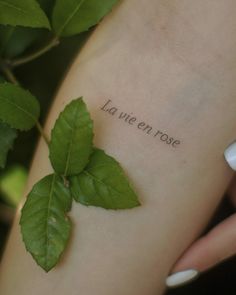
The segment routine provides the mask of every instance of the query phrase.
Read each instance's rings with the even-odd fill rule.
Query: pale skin
[[[236,47],[234,40],[236,3],[232,0],[168,1],[144,0],[127,0],[122,2],[97,28],[74,63],[56,97],[48,117],[45,130],[48,135],[59,113],[71,99],[83,96],[89,108],[95,124],[95,143],[117,159],[122,164],[141,200],[143,206],[131,210],[111,211],[74,204],[71,216],[74,226],[72,239],[60,263],[54,270],[47,274],[40,269],[26,251],[22,242],[18,224],[20,211],[18,211],[1,266],[0,281],[0,293],[6,295],[44,294],[71,295],[161,295],[165,289],[165,280],[180,256],[200,234],[211,218],[234,174],[225,161],[223,155],[224,150],[235,138],[236,85],[235,81],[236,71],[234,66]],[[48,157],[48,148],[41,138],[34,157],[27,187],[26,194],[31,190],[33,184],[42,177],[52,172]],[[174,146],[168,145],[159,136],[154,137],[154,130],[167,134],[180,142]],[[138,120],[132,125],[117,118],[119,111],[132,113]],[[101,109],[110,98],[112,106],[118,108],[114,116]],[[142,121],[152,127],[150,134],[138,128],[136,123]]]

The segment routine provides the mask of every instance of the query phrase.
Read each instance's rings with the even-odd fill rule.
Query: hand
[[[174,266],[169,277],[167,278],[166,283],[168,287],[176,287],[189,282],[197,278],[200,273],[206,271],[236,254],[236,214],[234,214],[219,224],[208,233],[192,244]],[[236,143],[233,143],[225,152],[225,158],[233,170],[236,170]],[[228,189],[228,195],[234,207],[236,208],[236,175]]]

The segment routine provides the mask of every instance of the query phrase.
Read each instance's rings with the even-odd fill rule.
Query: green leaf
[[[11,127],[6,124],[2,122],[0,122],[0,167],[3,168],[5,167],[7,158],[7,155],[9,151],[13,146],[14,140],[16,139],[17,135],[17,134],[16,130],[11,128]]]
[[[20,222],[22,235],[26,248],[31,254],[37,263],[47,272],[53,268],[57,263],[67,244],[69,238],[71,227],[71,223],[66,214],[71,208],[71,196],[68,188],[64,186],[63,181],[60,176],[54,175],[47,176],[35,184],[27,199],[22,211]]]
[[[47,16],[41,8],[36,0],[0,0],[0,24],[16,26],[23,26],[37,28],[50,28],[50,25]]]
[[[57,0],[54,8],[53,13],[52,22],[53,28],[58,36],[69,36],[77,34],[87,30],[91,27],[95,25],[107,14],[118,1],[118,0],[71,0],[63,1],[65,0]]]
[[[3,174],[0,179],[0,190],[2,194],[5,201],[10,205],[17,207],[23,195],[23,193],[25,188],[27,177],[27,173],[26,169],[22,166],[17,165],[17,166],[12,167]]]
[[[86,106],[82,98],[77,99],[68,104],[57,120],[51,134],[51,140],[49,148],[50,152],[50,159],[53,167],[56,172],[65,176],[75,175],[81,172],[89,161],[89,157],[92,151],[93,131],[93,124],[89,114]]]
[[[38,119],[40,111],[40,107],[38,102],[36,98],[29,92],[25,90],[18,86],[14,85],[10,83],[2,83],[0,86],[0,119],[9,125],[13,128],[21,130],[28,130],[32,128],[36,123]]]
[[[85,170],[80,174],[70,178],[71,190],[73,198],[82,204],[89,206],[95,206],[102,207],[106,209],[126,209],[135,207],[140,205],[136,194],[130,185],[127,178],[118,162],[113,158],[107,155],[103,150],[95,149]]]

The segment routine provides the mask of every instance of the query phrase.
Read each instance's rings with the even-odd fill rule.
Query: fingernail
[[[233,143],[225,150],[224,155],[227,162],[232,169],[236,171],[236,142]]]
[[[167,277],[166,281],[166,285],[170,288],[172,288],[180,286],[188,283],[193,280],[197,278],[199,273],[197,272],[199,271],[192,269],[188,269],[190,270],[181,271],[173,274]]]

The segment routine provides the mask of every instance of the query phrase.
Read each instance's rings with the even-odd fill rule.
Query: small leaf
[[[35,0],[0,0],[0,24],[6,25],[19,26],[23,26],[37,28],[51,28],[47,17],[43,10],[40,7],[37,1]]]
[[[9,125],[13,128],[21,130],[28,130],[32,128],[36,123],[38,119],[40,111],[40,107],[38,102],[36,98],[29,92],[25,90],[18,86],[14,85],[10,83],[2,83],[0,86],[0,119]]]
[[[95,25],[107,14],[118,1],[119,0],[66,0],[68,1],[61,0],[57,0],[54,8],[52,20],[53,24],[53,28],[58,36],[69,36],[77,34],[87,30],[91,27]]]
[[[84,102],[82,98],[73,101],[68,105],[66,107],[57,120],[51,134],[51,140],[49,148],[50,152],[50,159],[53,167],[55,171],[59,174],[66,176],[74,175],[80,173],[84,168],[88,162],[90,155],[92,151],[93,129],[93,124]]]
[[[2,122],[0,122],[0,167],[3,168],[5,167],[7,158],[7,155],[9,151],[13,146],[14,140],[16,139],[17,135],[17,134],[16,130],[11,128],[11,127],[6,124]]]
[[[71,227],[71,223],[65,213],[71,209],[71,196],[69,190],[64,185],[61,177],[54,174],[47,176],[35,184],[27,199],[22,211],[20,222],[22,235],[26,248],[31,254],[37,263],[47,272],[53,268],[57,263],[66,246],[69,238]]]
[[[131,187],[119,163],[113,158],[107,155],[104,151],[97,149],[96,148],[90,159],[90,162],[82,173],[76,176],[71,177],[70,182],[72,195],[74,199],[82,204],[89,206],[95,206],[102,207],[106,209],[126,209],[135,207],[140,205],[136,194]]]

